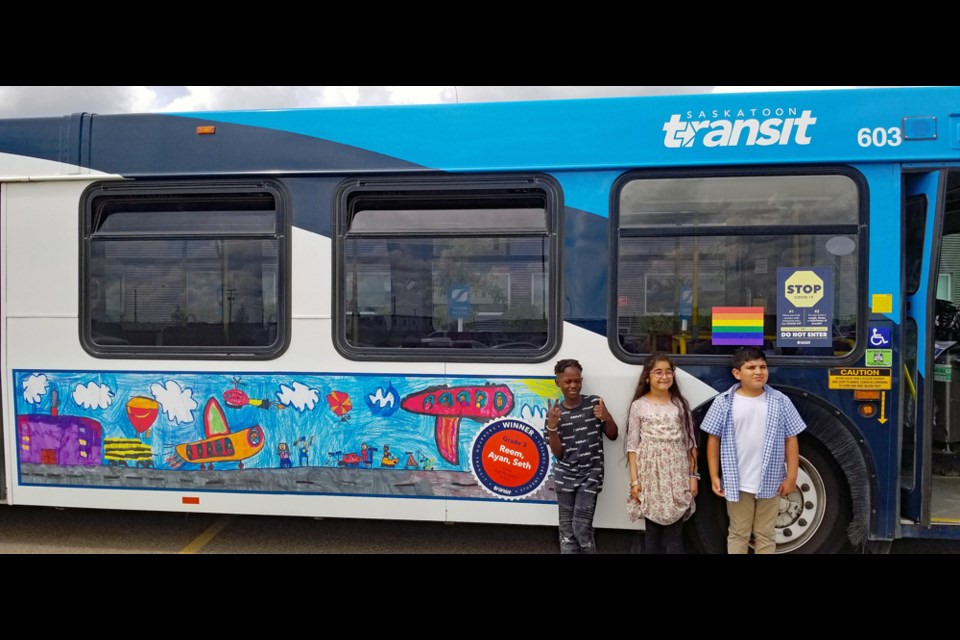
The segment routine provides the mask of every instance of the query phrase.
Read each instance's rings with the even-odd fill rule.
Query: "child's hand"
[[[778,489],[778,496],[787,496],[795,490],[796,486],[796,481],[786,478],[780,485]]]
[[[690,491],[693,497],[696,497],[698,493],[698,481],[696,477],[692,476],[689,478],[690,484]]]
[[[725,494],[723,490],[721,481],[719,477],[711,479],[712,489],[715,494],[720,497],[725,497]]]
[[[596,405],[594,405],[593,411],[596,419],[603,421],[609,421],[610,415],[605,406],[603,399],[601,398]]]
[[[556,400],[554,401],[548,401],[547,422],[548,429],[555,431],[558,427],[561,414],[560,405],[560,400]]]

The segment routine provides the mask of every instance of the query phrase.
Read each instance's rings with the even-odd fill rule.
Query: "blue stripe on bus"
[[[567,169],[686,165],[699,163],[724,164],[791,162],[878,160],[893,157],[901,160],[951,157],[948,115],[955,111],[960,91],[938,89],[875,89],[856,92],[834,91],[699,95],[447,105],[416,105],[381,107],[355,107],[282,111],[247,111],[171,114],[291,132],[365,149],[427,167],[451,171],[489,171],[521,169]],[[725,127],[733,128],[737,120],[778,121],[768,126],[767,133],[778,135],[786,119],[808,122],[817,120],[804,128],[792,125],[788,135],[748,145],[745,132],[737,144],[706,146],[704,136],[713,135],[715,143]],[[938,138],[893,144],[905,116],[940,116],[945,131]],[[669,127],[674,120],[677,127],[697,122],[699,131],[688,138],[678,129]],[[869,110],[850,108],[852,99],[870,106]],[[917,104],[923,104],[923,114],[913,113]],[[665,139],[672,136],[674,146],[668,146]]]

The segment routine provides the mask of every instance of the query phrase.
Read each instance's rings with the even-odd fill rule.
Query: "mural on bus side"
[[[521,500],[540,489],[551,461],[541,434],[548,400],[558,394],[552,378],[492,379],[355,375],[90,372],[86,371],[15,371],[17,440],[22,483],[59,485],[64,474],[43,471],[66,467],[91,469],[78,481],[84,486],[117,486],[119,475],[101,473],[111,467],[206,473],[257,471],[298,472],[293,482],[274,474],[260,473],[245,490],[345,493],[342,470],[424,471],[415,482],[404,482],[402,492],[380,475],[351,475],[349,493],[379,495],[395,493],[450,496],[452,482],[464,496],[472,495],[463,487],[474,486],[476,497],[491,495]],[[474,449],[478,440],[500,449],[479,456]],[[470,482],[464,482],[463,473],[472,474]],[[523,451],[509,443],[523,443]]]

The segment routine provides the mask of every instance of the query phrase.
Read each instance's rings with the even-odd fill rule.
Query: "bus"
[[[731,353],[745,345],[765,352],[773,387],[788,395],[805,421],[797,489],[781,500],[776,551],[786,553],[883,552],[902,537],[960,538],[960,389],[960,192],[960,87],[914,87],[463,104],[25,118],[0,120],[0,407],[0,495],[8,505],[557,526],[557,505],[543,423],[548,402],[558,397],[552,363],[570,357],[583,364],[584,392],[601,396],[621,427],[621,438],[604,444],[605,478],[594,521],[597,528],[641,530],[625,509],[629,486],[624,445],[628,409],[647,354],[669,353],[698,423],[716,395],[732,385]],[[705,554],[725,551],[726,511],[705,481],[685,533],[689,544]]]

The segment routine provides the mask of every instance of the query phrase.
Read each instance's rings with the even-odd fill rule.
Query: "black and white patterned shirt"
[[[594,416],[594,407],[601,401],[598,395],[583,395],[579,406],[570,410],[562,404],[558,429],[558,433],[563,449],[562,459],[557,459],[554,476],[556,491],[561,492],[574,492],[581,488],[588,492],[599,493],[602,488],[604,472],[603,433],[606,424]]]

